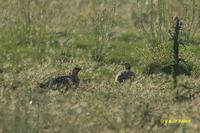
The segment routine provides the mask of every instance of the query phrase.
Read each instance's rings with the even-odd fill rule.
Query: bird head
[[[128,63],[123,63],[120,65],[122,65],[126,68],[124,69],[130,70],[131,69],[131,65]]]
[[[72,71],[72,72],[73,75],[77,75],[78,74],[80,70],[83,70],[79,67],[74,67]]]

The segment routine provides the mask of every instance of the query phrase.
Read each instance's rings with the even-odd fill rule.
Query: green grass
[[[30,46],[26,47],[11,45],[1,45],[2,63],[1,69],[4,71],[1,74],[1,109],[0,126],[2,131],[7,132],[80,132],[84,130],[86,132],[132,132],[137,130],[137,132],[181,132],[185,130],[189,132],[197,132],[199,129],[199,114],[197,106],[199,99],[198,95],[194,100],[179,103],[173,101],[175,90],[173,89],[172,78],[169,76],[161,74],[145,75],[140,72],[140,63],[145,63],[145,60],[140,60],[140,55],[136,49],[141,50],[146,46],[139,43],[127,44],[125,41],[115,40],[109,46],[105,46],[109,56],[100,62],[89,59],[87,54],[90,49],[80,46],[82,44],[73,44],[74,46],[68,49],[64,47],[54,47],[42,45]],[[51,91],[41,94],[37,92],[39,82],[44,82],[44,80],[57,75],[69,73],[74,65],[80,65],[84,70],[80,73],[81,81],[80,87],[76,90],[71,90],[63,96],[55,91]],[[122,69],[117,63],[118,59],[125,61],[129,61],[133,64],[134,69],[137,73],[137,78],[133,83],[128,82],[121,84],[114,83],[114,77],[117,72]],[[184,95],[200,89],[199,77],[187,76],[181,76],[179,80],[179,88]],[[164,126],[159,124],[160,119],[192,119],[192,123],[184,125],[170,125]],[[84,56],[75,55],[73,58],[69,53],[75,46]],[[191,50],[196,57],[200,56],[196,50]],[[189,46],[192,49],[197,46]],[[133,52],[132,57],[128,54]],[[125,48],[127,52],[123,52]],[[68,60],[63,61],[65,58]]]
[[[170,55],[171,41],[166,41],[154,46],[150,45],[147,38],[135,26],[131,17],[132,11],[139,12],[131,1],[124,2],[118,1],[104,1],[104,3],[95,0],[75,1],[62,1],[57,2],[52,0],[48,4],[42,3],[37,3],[30,9],[35,11],[32,17],[30,25],[32,29],[33,43],[27,43],[23,40],[31,39],[23,35],[28,32],[23,22],[29,17],[23,16],[27,13],[27,9],[21,9],[23,1],[14,1],[12,2],[1,1],[0,11],[5,14],[0,16],[0,57],[0,133],[49,133],[88,132],[125,133],[134,132],[139,133],[156,132],[163,133],[174,132],[187,133],[185,132],[197,133],[200,129],[199,95],[200,87],[200,46],[196,37],[194,42],[180,49],[180,54],[181,58],[185,59],[189,65],[184,67],[191,69],[191,75],[178,75],[178,81],[177,88],[173,88],[173,80],[171,75],[162,72],[161,69],[171,64]],[[80,86],[75,90],[69,90],[66,94],[62,95],[57,91],[50,90],[44,93],[38,93],[38,84],[58,75],[65,75],[70,73],[72,68],[77,65],[83,69],[80,73]],[[137,78],[132,82],[127,82],[120,84],[114,82],[116,74],[123,69],[120,63],[127,62],[131,63],[136,74]],[[191,119],[193,123],[185,124],[174,124],[164,125],[160,123],[160,120],[168,120],[171,119]],[[177,89],[181,96],[188,97],[192,94],[196,93],[194,99],[186,100],[180,98],[180,100],[175,100]],[[117,32],[113,38],[108,38],[105,33]],[[56,35],[61,31],[66,33],[65,37]],[[147,73],[151,65],[154,70],[151,74]],[[182,8],[177,6],[179,12]],[[168,2],[175,6],[172,1]],[[63,40],[67,42],[62,43]]]

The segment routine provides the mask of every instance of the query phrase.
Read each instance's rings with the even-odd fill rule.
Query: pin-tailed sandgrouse
[[[78,74],[81,69],[80,67],[77,67],[73,68],[71,75],[65,76],[61,76],[54,78],[50,80],[45,83],[42,83],[39,85],[41,89],[48,89],[48,88],[53,90],[57,90],[61,93],[65,93],[68,89],[75,88],[77,88],[79,85],[80,80],[78,76]]]
[[[132,80],[130,81],[134,80],[135,76],[136,77],[134,72],[132,71],[131,70],[131,65],[128,63],[124,63],[120,65],[124,65],[125,69],[125,70],[118,72],[115,78],[115,81],[118,82],[122,82],[126,80]]]

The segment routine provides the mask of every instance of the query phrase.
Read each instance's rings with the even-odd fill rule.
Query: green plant
[[[105,51],[104,47],[100,44],[98,44],[90,51],[89,55],[90,59],[94,60],[95,61],[100,62],[104,60],[105,55]]]
[[[94,9],[92,10],[96,13],[91,16],[90,17],[92,31],[91,29],[92,38],[93,37],[95,41],[104,42],[106,42],[108,39],[109,38],[107,34],[112,30],[115,25],[116,27],[115,8],[117,7],[113,6],[112,8],[96,9]]]
[[[148,57],[148,60],[152,60],[152,64],[157,64],[164,68],[166,65],[170,65],[173,60],[172,56],[173,52],[171,49],[171,45],[169,45],[168,32],[167,32],[171,25],[171,16],[175,16],[172,14],[180,14],[182,17],[184,21],[184,32],[181,33],[182,38],[182,43],[189,44],[193,38],[197,35],[196,31],[200,28],[198,28],[200,19],[199,18],[198,8],[196,8],[200,6],[200,3],[195,1],[196,0],[188,1],[184,0],[180,1],[173,1],[156,0],[158,1],[150,0],[144,0],[142,1],[138,1],[134,3],[135,6],[133,7],[132,14],[132,19],[134,23],[135,26],[140,30],[143,35],[144,38],[148,44],[149,49],[148,49],[152,54],[153,56]],[[189,8],[190,6],[192,9],[191,11]],[[174,5],[176,4],[177,6]]]
[[[179,47],[181,46],[179,46],[181,42],[180,41],[180,31],[183,27],[182,28],[183,23],[178,16],[175,16],[174,18],[174,22],[175,22],[173,26],[173,31],[169,30],[169,33],[171,37],[171,40],[173,40],[173,51],[174,57],[173,72],[174,85],[176,88],[177,82],[177,76],[179,72],[178,73],[179,69],[179,61],[181,60],[179,56]]]

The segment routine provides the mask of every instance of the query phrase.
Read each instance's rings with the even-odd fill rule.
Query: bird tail
[[[48,84],[46,83],[39,83],[38,86],[38,92],[41,93],[46,92],[48,88]]]
[[[48,87],[48,83],[39,83],[38,87],[41,89],[47,89]]]
[[[39,88],[42,88],[43,89],[47,88],[47,85],[43,83],[39,83]]]

